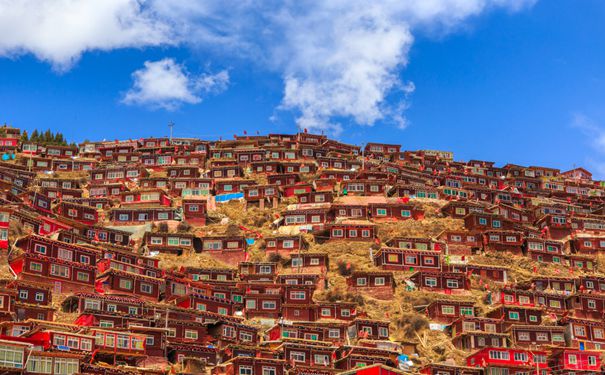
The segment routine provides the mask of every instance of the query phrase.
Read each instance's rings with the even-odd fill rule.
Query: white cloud
[[[59,69],[68,69],[85,51],[164,45],[183,45],[230,57],[236,57],[279,73],[284,79],[284,95],[280,108],[295,112],[298,126],[316,130],[340,131],[343,123],[351,120],[358,124],[371,125],[378,121],[390,121],[400,127],[407,125],[403,111],[408,105],[406,97],[413,91],[413,85],[403,84],[400,75],[407,62],[414,34],[428,30],[444,33],[452,32],[470,18],[496,8],[517,11],[533,5],[536,0],[383,0],[379,1],[353,0],[246,1],[226,0],[191,1],[185,0],[0,0],[0,55],[14,56],[25,53],[32,53]],[[187,91],[185,103],[198,96]]]
[[[63,71],[69,69],[85,51],[100,50],[106,51],[118,48],[152,46],[175,43],[173,28],[143,2],[132,0],[0,0],[0,55],[13,57],[26,53],[32,53],[39,59],[50,62],[56,70]]]
[[[193,104],[202,102],[201,93],[216,93],[224,91],[229,83],[229,75],[226,70],[215,74],[206,74],[196,77],[189,74],[183,66],[176,63],[174,59],[166,58],[155,62],[148,61],[144,63],[144,68],[133,72],[133,87],[124,95],[122,102],[126,104],[143,105],[153,108],[163,108],[169,110],[174,110],[184,103]]]

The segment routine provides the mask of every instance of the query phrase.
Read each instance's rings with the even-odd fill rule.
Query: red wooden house
[[[112,208],[109,213],[109,220],[115,225],[138,225],[156,221],[176,220],[179,216],[174,208],[166,207],[132,207],[130,208]]]
[[[107,294],[120,294],[133,295],[148,300],[158,301],[165,286],[165,280],[163,279],[130,272],[122,271],[113,268],[109,268],[97,277],[96,288]]]
[[[81,223],[88,225],[95,225],[99,220],[97,208],[86,205],[62,201],[57,207],[57,213],[64,216]]]
[[[176,300],[176,304],[180,307],[193,309],[201,311],[206,311],[216,313],[222,315],[233,315],[234,311],[234,302],[226,299],[212,296],[207,296],[199,294],[189,294]]]
[[[183,216],[185,220],[193,225],[199,226],[203,226],[206,222],[207,210],[207,202],[205,198],[195,198],[183,198],[182,201]]]
[[[449,324],[461,317],[472,317],[476,316],[475,309],[475,301],[463,300],[435,299],[425,306],[420,306],[429,318],[432,321],[444,324]]]
[[[386,196],[386,187],[388,184],[388,180],[350,180],[346,181],[341,181],[341,194],[346,195],[351,195],[370,196],[374,195],[379,196]]]
[[[591,374],[602,373],[602,352],[598,351],[588,351],[571,348],[558,348],[553,350],[548,359],[548,363],[551,368],[562,373],[581,375],[587,375]]]
[[[522,232],[513,231],[491,230],[487,230],[482,233],[484,247],[484,251],[489,252],[505,252],[517,255],[523,255],[523,251],[522,247],[524,238]]]
[[[560,322],[565,326],[568,335],[566,338],[566,342],[569,347],[578,348],[581,350],[602,350],[605,346],[605,324],[601,319],[597,320],[584,319],[572,317],[563,317]]]
[[[448,294],[460,294],[465,292],[470,289],[470,281],[468,278],[467,274],[460,272],[450,272],[421,270],[415,273],[409,277],[409,280],[414,283],[415,287],[420,290],[439,291]]]
[[[534,349],[548,350],[553,347],[565,347],[565,328],[561,326],[547,326],[525,325],[511,325],[510,330],[511,340],[515,347],[520,347]]]
[[[357,318],[350,322],[348,330],[348,336],[353,339],[383,340],[388,340],[390,336],[389,326],[391,322],[387,321]]]
[[[504,374],[508,373],[513,374],[531,373],[540,370],[541,375],[543,370],[548,372],[547,356],[547,352],[543,351],[532,351],[523,349],[486,347],[471,355],[466,358],[467,365],[473,367],[483,367],[486,372],[490,374]]]
[[[342,240],[365,241],[373,241],[377,235],[377,229],[375,224],[365,220],[343,220],[337,223],[329,224],[326,226],[329,232],[329,236],[330,240]]]
[[[540,238],[526,238],[524,242],[524,247],[529,257],[541,263],[550,263],[563,264],[565,245],[562,241],[547,240]]]
[[[373,254],[374,265],[375,264],[385,270],[431,270],[440,270],[441,268],[440,251],[434,251],[415,249],[407,249],[386,247]]]
[[[354,293],[366,293],[373,296],[374,298],[386,300],[392,299],[394,294],[395,282],[392,272],[382,271],[358,271],[352,273],[347,279],[347,284],[348,290]]]

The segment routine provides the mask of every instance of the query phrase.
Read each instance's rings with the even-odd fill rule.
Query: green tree
[[[29,140],[29,138],[27,130],[24,130],[21,135],[20,140],[23,144],[23,142],[28,142]]]

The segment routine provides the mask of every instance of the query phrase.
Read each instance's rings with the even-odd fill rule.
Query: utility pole
[[[168,123],[168,126],[170,130],[170,144],[172,144],[173,132],[174,123],[172,121]]]

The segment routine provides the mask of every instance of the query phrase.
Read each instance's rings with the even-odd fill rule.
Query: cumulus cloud
[[[378,121],[389,121],[402,128],[407,124],[404,112],[409,105],[407,96],[413,91],[413,85],[402,83],[401,72],[406,65],[415,34],[427,30],[450,33],[470,19],[492,9],[503,9],[513,12],[532,6],[536,0],[385,0],[370,2],[363,0],[238,1],[234,0],[208,0],[203,2],[182,0],[106,0],[97,2],[85,0],[0,0],[0,55],[14,56],[24,53],[31,53],[65,70],[85,51],[172,44],[204,49],[219,54],[243,59],[280,74],[284,82],[283,98],[279,109],[295,112],[298,126],[315,130],[341,131],[343,122],[372,125]],[[197,95],[193,94],[183,102],[191,102]]]
[[[169,110],[173,110],[185,103],[194,104],[202,102],[202,94],[223,92],[229,84],[229,75],[226,70],[215,74],[203,74],[199,76],[193,76],[187,72],[184,66],[177,64],[174,59],[166,58],[155,62],[146,61],[143,68],[133,73],[133,86],[123,97],[122,102],[131,105],[144,105],[153,108],[161,108]]]
[[[32,53],[39,59],[50,62],[55,69],[62,71],[69,69],[85,51],[99,50],[106,51],[118,48],[153,46],[175,43],[173,27],[162,19],[154,9],[137,0],[104,0],[100,1],[80,0],[0,0],[0,55],[15,57],[25,53]]]

